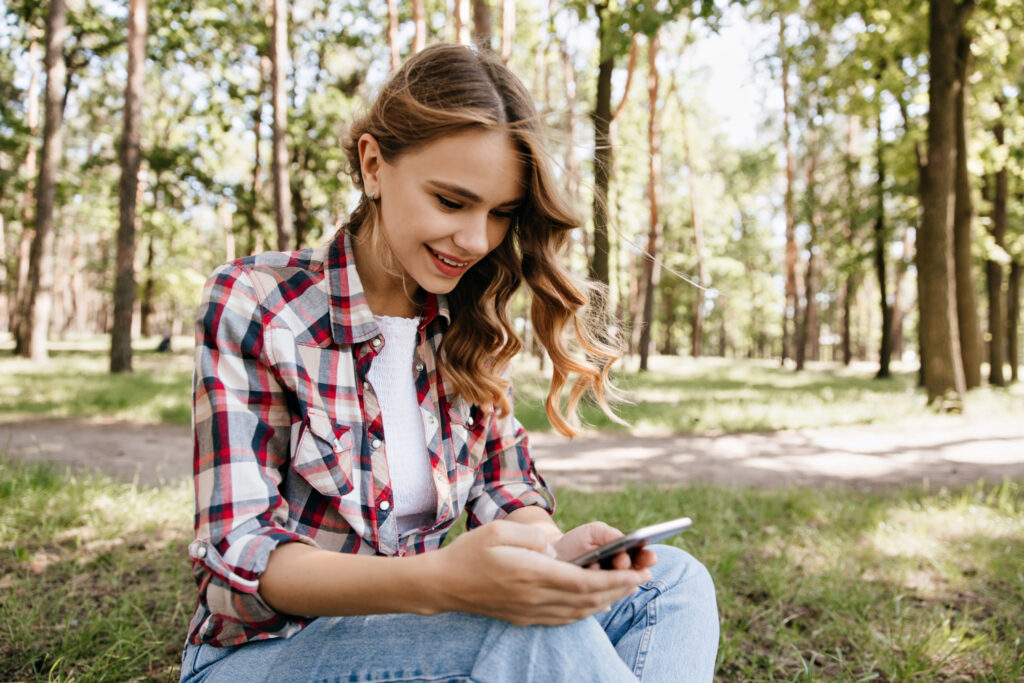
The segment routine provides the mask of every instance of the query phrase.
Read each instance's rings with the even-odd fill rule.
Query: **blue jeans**
[[[181,682],[389,681],[441,681],[513,683],[570,681],[611,682],[643,680],[657,682],[712,681],[719,637],[719,626],[714,587],[709,573],[695,558],[677,548],[653,545],[659,563],[652,569],[653,581],[642,585],[637,593],[612,605],[611,611],[569,625],[520,627],[499,620],[463,613],[449,613],[433,616],[397,614],[317,619],[291,638],[254,642],[235,647],[187,646],[183,656]]]

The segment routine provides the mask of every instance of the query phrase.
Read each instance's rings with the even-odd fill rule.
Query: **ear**
[[[366,194],[371,197],[380,195],[380,171],[383,161],[379,145],[375,138],[368,133],[364,133],[358,140],[358,150],[360,162],[360,169],[363,182],[363,188]]]

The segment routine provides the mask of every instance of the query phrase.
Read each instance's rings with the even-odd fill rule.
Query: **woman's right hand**
[[[501,619],[517,625],[559,625],[568,624],[606,610],[612,603],[635,592],[638,585],[651,579],[647,570],[616,570],[588,571],[573,564],[555,559],[548,554],[548,545],[544,532],[533,526],[505,520],[497,520],[465,533],[441,550],[422,556],[434,562],[436,585],[440,587],[438,611],[461,611]]]

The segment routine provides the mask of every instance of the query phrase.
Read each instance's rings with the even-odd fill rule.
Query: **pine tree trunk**
[[[879,353],[879,368],[876,374],[876,378],[888,378],[891,374],[890,367],[892,352],[892,311],[889,303],[888,292],[886,252],[888,243],[885,208],[885,183],[886,173],[882,135],[881,110],[877,118],[876,158],[877,172],[876,191],[877,195],[876,218],[874,226],[874,264],[879,287],[879,296],[881,315],[881,339]]]
[[[654,261],[659,258],[661,249],[662,229],[659,216],[661,195],[661,136],[658,115],[659,75],[656,64],[658,45],[657,34],[650,38],[648,52],[649,58],[648,81],[649,102],[648,113],[649,120],[648,131],[648,141],[649,147],[648,162],[649,184],[648,188],[649,210],[649,229],[645,257],[642,262],[642,269],[640,293],[642,304],[642,318],[638,346],[640,361],[639,370],[644,371],[648,370],[655,295],[660,278],[660,269]]]
[[[956,42],[966,19],[966,12],[953,0],[931,0],[929,36],[929,102],[927,144],[927,161],[922,169],[921,186],[922,216],[918,243],[920,335],[924,349],[924,381],[929,403],[947,411],[957,411],[963,408],[965,384],[959,344],[959,334],[956,316],[955,277],[952,255],[952,233],[953,165],[955,150],[955,97],[959,84],[956,72]]]
[[[966,113],[967,91],[967,76],[970,65],[970,37],[965,33],[959,39],[957,45],[957,71],[961,86],[956,97],[955,126],[956,140],[955,197],[953,232],[957,312],[959,327],[959,336],[966,388],[971,389],[981,385],[982,342],[981,337],[973,257],[971,251],[973,210],[970,179],[967,164],[967,118]]]
[[[110,368],[111,373],[131,372],[132,368],[132,322],[135,303],[135,275],[134,270],[137,196],[141,158],[141,133],[148,11],[148,0],[129,0],[128,27],[128,66],[120,157],[121,165],[121,177],[119,185],[119,200],[120,204],[114,296],[114,321],[111,337]]]
[[[515,0],[502,0],[501,4],[502,12],[502,30],[500,54],[502,60],[507,63],[512,55],[514,43],[516,12],[516,4]]]
[[[1006,386],[1004,367],[1006,359],[1005,349],[1006,309],[1006,301],[1003,291],[1003,264],[995,260],[987,260],[986,264],[989,316],[989,383],[995,386]],[[1007,223],[1008,176],[1005,161],[995,175],[990,233],[996,246],[1005,250]],[[1005,130],[1003,122],[999,119],[994,127],[994,133],[998,147],[1005,146]]]
[[[271,53],[271,84],[273,112],[273,173],[275,220],[277,235],[277,248],[283,252],[293,248],[293,225],[291,209],[289,161],[287,138],[287,76],[289,65],[288,38],[287,0],[273,0],[273,11]]]
[[[27,183],[23,197],[21,216],[21,227],[16,254],[17,262],[16,279],[8,284],[10,293],[9,328],[16,340],[25,333],[21,329],[23,319],[22,315],[26,293],[30,258],[30,249],[34,233],[33,221],[34,193],[33,181],[37,175],[37,149],[34,142],[38,134],[39,116],[39,43],[37,39],[37,29],[30,27],[29,32],[31,38],[28,57],[30,73],[29,87],[27,93],[27,111],[26,122],[31,142],[27,145],[24,166]]]
[[[152,327],[151,322],[154,309],[155,277],[154,269],[155,257],[155,236],[150,229],[145,269],[145,282],[143,286],[140,304],[140,335],[146,338],[152,334]]]
[[[414,27],[414,32],[412,50],[414,55],[423,50],[426,45],[427,32],[426,23],[426,15],[424,7],[424,0],[412,0],[412,15]]]
[[[1019,333],[1021,321],[1021,288],[1022,264],[1020,260],[1016,260],[1011,263],[1007,295],[1007,337],[1008,361],[1010,365],[1010,382],[1018,382],[1018,373],[1020,360],[1019,355]]]
[[[614,57],[604,57],[599,65],[595,109],[592,117],[595,143],[594,157],[593,236],[593,250],[588,274],[590,278],[607,286],[610,282],[609,269],[608,201],[609,176],[612,160],[610,125],[612,116],[611,101],[612,73],[614,69]],[[599,29],[603,38],[606,29],[602,20]],[[605,40],[601,39],[601,55],[605,54]]]
[[[47,76],[44,105],[44,124],[40,171],[36,187],[36,205],[35,228],[29,255],[29,268],[21,316],[22,322],[16,342],[16,353],[42,362],[48,358],[47,340],[52,303],[55,196],[57,174],[62,154],[62,130],[65,88],[67,73],[64,51],[67,29],[67,9],[65,0],[53,0],[49,3],[46,25],[45,71]]]
[[[795,163],[791,140],[791,111],[788,76],[791,68],[785,38],[785,14],[779,14],[779,46],[781,61],[781,81],[783,101],[783,143],[786,160],[786,182],[784,198],[785,238],[785,267],[786,271],[785,290],[785,306],[782,323],[782,363],[792,357],[793,335],[798,305],[797,277],[796,273],[797,249],[795,231],[794,186]]]
[[[396,71],[400,68],[401,62],[399,39],[398,0],[387,0],[388,22],[388,41],[390,54],[391,68],[392,72]]]
[[[469,0],[454,0],[454,5],[453,10],[455,29],[455,42],[465,45],[470,43],[470,37],[468,15],[467,10]],[[394,0],[389,0],[389,2],[394,2]]]
[[[492,50],[492,12],[488,0],[473,0],[472,4],[473,16],[473,22],[472,41],[481,50]]]

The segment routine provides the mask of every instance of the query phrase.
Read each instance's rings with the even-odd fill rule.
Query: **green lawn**
[[[595,518],[629,529],[675,513],[693,516],[694,528],[672,541],[704,560],[717,582],[722,621],[719,679],[725,681],[841,680],[846,681],[1014,681],[1024,679],[1024,492],[1019,481],[997,486],[973,486],[957,490],[914,490],[868,493],[834,489],[744,490],[723,488],[633,489],[611,494],[560,491],[557,518],[565,528]],[[80,681],[177,680],[179,651],[195,599],[185,547],[190,535],[191,498],[188,484],[144,490],[100,477],[81,478],[44,466],[0,461],[0,681]]]
[[[776,362],[735,359],[655,357],[647,374],[625,369],[614,377],[629,401],[618,406],[617,410],[637,433],[735,432],[879,422],[926,413],[924,395],[916,386],[916,372],[906,369],[885,380],[875,380],[873,365],[812,364],[800,374],[778,366]],[[109,375],[106,337],[55,345],[50,363],[36,364],[13,356],[9,344],[0,339],[0,375],[6,379],[0,388],[0,420],[34,417],[101,416],[143,422],[190,423],[192,341],[186,337],[175,341],[176,354],[155,354],[156,338],[138,341],[132,376]],[[531,432],[551,430],[543,408],[551,367],[539,372],[534,359],[523,359],[514,366],[517,416]],[[968,394],[968,408],[981,414],[1014,416],[1024,413],[1024,385],[1019,384],[1005,390],[979,389]],[[593,405],[585,406],[583,420],[593,430],[624,431]]]

